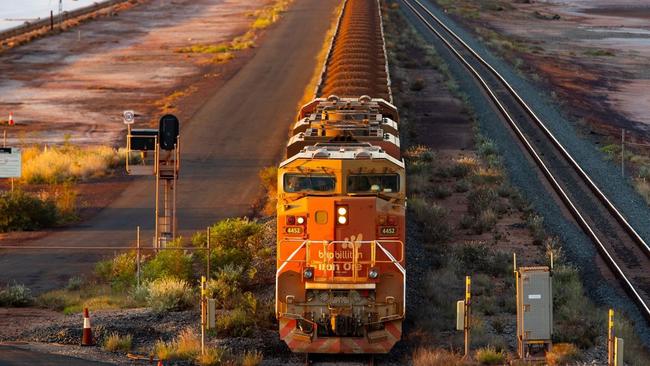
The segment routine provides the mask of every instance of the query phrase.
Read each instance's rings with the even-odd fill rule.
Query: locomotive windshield
[[[314,175],[292,174],[284,174],[284,191],[290,193],[310,191],[321,192],[330,192],[334,191],[336,184],[336,177],[327,175]]]
[[[362,174],[358,175],[349,175],[347,181],[347,193],[377,193],[382,192],[387,193],[399,191],[399,184],[400,178],[399,174]]]

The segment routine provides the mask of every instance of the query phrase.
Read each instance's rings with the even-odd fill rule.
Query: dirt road
[[[270,29],[254,55],[224,86],[209,94],[186,128],[181,127],[183,149],[181,174],[178,196],[179,207],[178,218],[179,228],[186,234],[202,229],[220,218],[245,214],[259,193],[258,171],[263,167],[277,163],[282,154],[288,128],[295,116],[297,105],[316,66],[316,56],[324,41],[326,32],[334,16],[336,0],[297,0],[285,14],[279,23]],[[153,179],[143,178],[133,183],[110,205],[89,221],[75,228],[55,233],[29,244],[36,245],[77,245],[82,246],[121,245],[133,241],[137,224],[144,229],[143,236],[149,244],[153,225]],[[100,255],[89,251],[72,253],[68,251],[13,251],[0,255],[0,282],[18,281],[38,292],[59,287],[71,276],[88,273]]]

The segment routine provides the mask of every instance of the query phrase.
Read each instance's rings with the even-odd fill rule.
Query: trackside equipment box
[[[518,349],[520,357],[524,359],[531,359],[544,356],[545,352],[550,351],[553,319],[552,314],[552,296],[551,273],[548,267],[519,267],[516,272],[517,306],[517,327]]]

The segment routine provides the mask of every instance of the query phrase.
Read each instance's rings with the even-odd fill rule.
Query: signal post
[[[165,115],[159,120],[159,129],[131,129],[136,115],[133,111],[125,111],[123,115],[124,121],[128,128],[127,137],[127,147],[126,170],[129,175],[156,175],[155,190],[155,212],[154,235],[154,247],[158,249],[165,246],[176,237],[176,186],[179,175],[180,163],[179,124],[178,118],[170,114]]]

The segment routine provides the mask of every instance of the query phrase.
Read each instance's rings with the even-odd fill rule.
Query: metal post
[[[210,241],[210,228],[208,225],[207,230],[207,236],[206,240],[207,250],[207,258],[206,263],[207,261],[207,266],[206,271],[208,280],[210,277],[210,258],[211,254]]]
[[[614,310],[609,308],[608,317],[608,337],[607,341],[608,353],[608,360],[607,362],[608,366],[614,366]]]
[[[155,146],[156,146],[154,154],[155,154],[155,173],[156,177],[155,190],[155,222],[154,229],[155,227],[154,236],[154,246],[157,250],[160,246],[159,233],[159,226],[158,228],[159,221],[159,179],[159,151],[158,140],[159,139],[155,138]]]
[[[464,332],[465,349],[464,350],[464,357],[466,360],[469,356],[470,346],[470,332],[471,326],[470,322],[471,318],[470,314],[471,306],[471,280],[470,276],[466,276],[465,281],[466,288],[465,297],[465,302]]]
[[[621,174],[623,178],[624,176],[624,172],[625,146],[625,129],[622,129],[621,140]]]
[[[140,265],[141,261],[140,242],[140,226],[137,226],[136,237],[136,246],[137,250],[136,255],[136,264],[137,264],[136,268],[137,282],[137,286],[140,287]]]
[[[3,131],[3,147],[6,147],[7,133],[6,127]]]
[[[206,323],[207,319],[206,308],[206,277],[202,275],[201,280],[201,352],[203,356],[205,353],[205,343]]]
[[[50,14],[50,30],[51,32],[54,28],[53,9],[52,11],[51,9]]]

